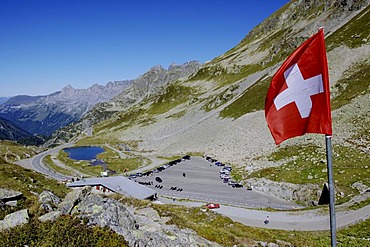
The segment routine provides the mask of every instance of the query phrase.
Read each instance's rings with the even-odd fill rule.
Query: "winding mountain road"
[[[55,155],[62,149],[73,146],[74,142],[72,142],[54,148],[40,153],[31,158],[17,161],[13,163],[15,163],[25,168],[32,169],[54,179],[61,181],[68,179],[70,179],[70,177],[56,172],[51,169],[48,168],[44,165],[42,160],[48,155]]]

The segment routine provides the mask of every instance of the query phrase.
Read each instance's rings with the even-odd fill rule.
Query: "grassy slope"
[[[59,217],[56,221],[49,221],[41,223],[40,221],[31,219],[30,223],[22,226],[15,227],[9,231],[0,232],[0,246],[8,247],[9,246],[54,246],[73,247],[77,246],[81,247],[100,246],[119,246],[121,247],[128,246],[122,236],[107,228],[103,228],[94,226],[88,226],[86,221],[77,218],[73,218],[70,216]]]
[[[37,198],[32,192],[39,193],[45,190],[49,190],[54,192],[54,194],[61,198],[63,198],[69,190],[64,184],[57,183],[55,180],[49,179],[44,177],[44,175],[35,172],[31,170],[25,169],[17,165],[7,163],[0,159],[0,188],[9,189],[22,192],[24,196],[24,200],[15,208],[7,207],[5,211],[0,211],[1,219],[8,213],[13,212],[22,208],[30,208],[30,214],[38,214],[39,212]]]
[[[370,57],[369,60],[363,61],[356,64],[347,70],[339,81],[335,84],[335,88],[338,93],[336,97],[332,99],[331,104],[332,110],[337,109],[347,104],[351,103],[352,100],[358,96],[368,94],[370,93]]]
[[[36,152],[35,148],[31,147],[26,147],[12,141],[7,141],[3,140],[5,141],[0,141],[0,155],[1,159],[6,157],[9,161],[15,161],[19,159],[23,159],[28,158],[34,155]]]
[[[255,177],[259,178],[264,177],[276,181],[281,181],[299,184],[307,184],[305,183],[317,184],[321,187],[327,180],[326,161],[326,157],[325,148],[311,145],[305,146],[289,146],[279,149],[268,157],[269,160],[276,161],[284,161],[288,157],[293,158],[280,167],[266,168],[255,172],[249,175],[249,177]],[[333,148],[333,160],[335,166],[334,175],[336,182],[337,192],[344,192],[344,197],[337,197],[337,204],[347,201],[359,192],[350,186],[355,182],[360,181],[370,187],[370,154],[362,152],[354,148],[335,145]],[[317,201],[317,198],[312,199]]]
[[[254,84],[245,90],[238,99],[233,102],[225,108],[220,112],[220,116],[224,118],[228,117],[236,119],[248,113],[255,111],[264,109],[264,102],[271,79],[271,77],[263,76]]]
[[[327,51],[331,51],[333,49],[342,45],[345,45],[351,48],[355,48],[360,46],[364,44],[368,44],[370,37],[370,6],[364,9],[364,10],[351,20],[345,25],[339,29],[332,35],[329,36],[326,40]]]

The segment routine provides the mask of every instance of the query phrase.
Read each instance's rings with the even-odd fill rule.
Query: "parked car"
[[[243,185],[238,183],[236,183],[231,186],[234,188],[239,188],[243,187]]]
[[[220,204],[216,203],[208,203],[204,206],[210,209],[213,209],[220,208]]]
[[[235,184],[237,184],[237,182],[233,180],[229,180],[228,183],[228,185],[232,185],[231,186]]]
[[[191,159],[190,155],[187,155],[182,158],[182,159],[186,160],[190,160]]]
[[[224,174],[229,175],[230,173],[230,171],[228,170],[221,169],[220,172],[220,174]]]
[[[166,169],[163,165],[157,168],[159,171],[162,171]]]
[[[230,171],[232,170],[231,166],[226,166],[222,169]]]
[[[220,178],[223,179],[228,178],[226,179],[230,179],[230,176],[226,174],[220,174]]]

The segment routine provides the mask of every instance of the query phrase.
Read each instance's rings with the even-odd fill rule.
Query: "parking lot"
[[[152,173],[151,175],[139,177],[132,179],[138,182],[143,182],[151,185],[145,185],[157,191],[159,195],[162,195],[177,199],[190,199],[199,201],[210,202],[253,208],[264,208],[291,209],[296,207],[297,205],[278,198],[272,197],[256,191],[250,190],[244,187],[240,188],[234,188],[223,181],[220,177],[220,170],[222,167],[217,166],[203,158],[199,157],[191,157],[191,160],[184,160],[177,164],[169,167],[157,173]],[[161,182],[156,181],[157,176],[163,181]]]

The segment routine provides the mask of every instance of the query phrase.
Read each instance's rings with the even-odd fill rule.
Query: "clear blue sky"
[[[238,44],[251,29],[285,4],[289,0],[176,0],[18,0],[0,0],[0,96],[31,95],[46,95],[60,90],[69,84],[76,88],[87,88],[96,83],[104,85],[109,81],[135,79],[157,64],[167,68],[171,63],[181,64],[193,60],[197,60],[203,63],[217,57]]]

